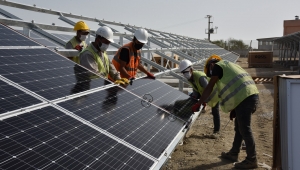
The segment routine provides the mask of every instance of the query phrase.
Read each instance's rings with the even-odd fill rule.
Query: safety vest
[[[125,68],[127,72],[130,76],[135,77],[137,72],[137,68],[140,62],[141,54],[140,50],[137,50],[137,55],[135,58],[134,53],[133,46],[133,42],[129,42],[131,43],[126,44],[119,49],[115,55],[112,61],[116,69],[116,70],[120,72],[120,54],[122,49],[125,48],[129,50],[129,61]],[[123,78],[128,78],[128,76],[124,75],[121,72],[120,75]]]
[[[195,85],[191,82],[189,80],[189,84],[193,87],[194,90],[198,92],[202,95],[205,88],[201,86],[199,80],[201,77],[205,77],[208,81],[210,80],[206,75],[204,72],[198,71],[193,71],[193,79],[195,83]],[[214,86],[213,91],[210,96],[209,96],[207,100],[208,102],[207,104],[211,107],[213,107],[218,103],[219,99],[217,94],[217,90],[216,86]]]
[[[101,59],[101,58],[98,53],[95,52],[92,48],[92,44],[91,44],[81,52],[80,55],[86,51],[88,51],[92,53],[95,60],[98,66],[98,70],[100,74],[107,78],[108,78],[109,72],[109,59],[105,51],[103,54],[104,62],[104,64]],[[90,77],[91,79],[99,77],[95,75],[94,75]],[[77,61],[79,61],[78,64],[80,64],[80,60]],[[80,56],[79,57],[80,59]]]
[[[69,42],[71,42],[73,48],[74,50],[76,46],[79,45],[84,46],[81,48],[85,49],[87,46],[86,42],[84,41],[83,41],[79,44],[76,38],[75,39],[75,35]],[[71,58],[74,62],[79,63],[79,59],[78,56],[74,56]]]
[[[254,94],[258,94],[259,93],[257,88],[251,76],[243,69],[238,65],[231,62],[224,60],[222,60],[216,63],[216,64],[220,66],[223,70],[223,77],[217,82],[218,94],[220,99],[220,103],[221,109],[225,112],[229,112],[234,109],[246,98]]]

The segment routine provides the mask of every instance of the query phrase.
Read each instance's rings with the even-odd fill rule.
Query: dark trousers
[[[212,108],[213,121],[214,125],[214,132],[216,132],[220,131],[220,120],[219,107],[219,103],[218,103],[213,107]]]
[[[240,152],[240,148],[243,140],[245,141],[246,147],[246,151],[247,155],[246,159],[252,161],[256,159],[256,152],[254,138],[252,134],[251,125],[251,114],[255,112],[258,102],[259,98],[257,94],[248,97],[241,102],[234,110],[236,112],[235,125],[235,134],[232,148],[230,152],[239,154],[238,153]]]

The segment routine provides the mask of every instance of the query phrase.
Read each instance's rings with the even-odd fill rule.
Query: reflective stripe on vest
[[[115,55],[112,61],[117,71],[120,71],[120,54],[122,49],[124,48],[128,49],[129,53],[129,61],[125,67],[126,70],[129,75],[135,77],[137,72],[137,68],[140,62],[141,53],[140,50],[137,50],[137,55],[135,58],[134,53],[133,46],[133,42],[129,42],[131,43],[126,44],[120,48],[119,49]],[[125,74],[124,76],[121,72],[121,77],[124,78],[128,78]]]
[[[229,112],[234,109],[246,98],[254,94],[258,94],[259,93],[255,84],[251,76],[243,69],[240,66],[225,60],[223,60],[216,63],[218,65],[222,68],[223,72],[223,76],[217,83],[217,87],[219,91],[220,103],[221,109],[225,112]]]
[[[199,80],[201,77],[205,77],[208,81],[210,80],[206,75],[204,72],[198,71],[193,71],[193,79],[195,82],[196,87],[195,88],[194,84],[189,81],[190,85],[192,86],[194,90],[200,93],[201,96],[204,90],[204,87],[201,86]],[[211,107],[213,107],[218,103],[219,99],[217,94],[217,90],[216,86],[214,86],[213,91],[210,95],[206,101],[208,101],[207,104]]]
[[[84,50],[87,46],[86,42],[84,41],[83,41],[80,43],[78,43],[77,38],[76,40],[75,36],[69,41],[72,45],[72,46],[74,50],[77,45],[82,45],[83,47]],[[72,60],[77,63],[79,63],[79,57],[77,56],[73,56]]]
[[[83,50],[80,54],[81,54],[86,51],[88,51],[92,53],[95,60],[97,64],[98,68],[98,72],[102,75],[107,78],[109,73],[109,60],[107,55],[105,51],[103,54],[103,56],[105,64],[102,62],[101,58],[98,53],[95,52],[92,47],[92,45],[91,43],[88,47]],[[96,78],[99,76],[93,75],[89,78]],[[80,60],[79,61],[80,63]]]

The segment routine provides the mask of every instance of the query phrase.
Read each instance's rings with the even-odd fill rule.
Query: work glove
[[[194,112],[198,112],[201,105],[202,104],[197,103],[193,105],[192,108],[193,113]]]
[[[122,79],[119,79],[114,82],[115,84],[124,85],[129,83],[129,80],[125,78],[120,78]]]
[[[133,84],[133,80],[135,80],[135,77],[129,77],[128,80],[129,80],[129,84],[132,85]]]
[[[81,52],[83,48],[83,47],[79,45],[75,46],[74,50],[75,49]]]
[[[230,113],[230,120],[232,120],[236,117],[236,113],[235,110],[232,110]]]
[[[151,73],[148,72],[147,75],[148,78],[155,79],[155,76]]]

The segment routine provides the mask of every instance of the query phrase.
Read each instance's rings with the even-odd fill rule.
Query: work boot
[[[230,152],[222,152],[221,154],[221,158],[227,159],[233,161],[233,162],[237,162],[238,160],[238,154],[234,154]]]
[[[243,160],[245,161],[235,163],[234,166],[235,168],[240,169],[251,169],[256,168],[258,167],[257,160],[256,158],[254,161],[251,161],[247,159]]]
[[[214,131],[213,134],[210,135],[210,138],[213,139],[218,139],[220,134],[219,135],[219,131]]]

